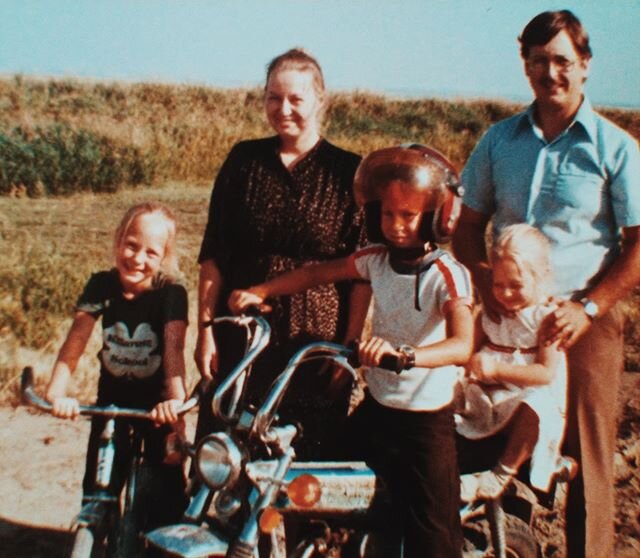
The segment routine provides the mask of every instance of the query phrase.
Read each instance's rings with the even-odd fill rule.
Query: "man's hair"
[[[532,19],[526,26],[518,39],[521,45],[520,52],[523,59],[527,59],[531,47],[545,45],[557,35],[561,31],[566,31],[570,37],[577,52],[584,58],[591,59],[592,53],[589,43],[589,38],[587,33],[579,19],[569,10],[561,10],[559,11],[549,11],[541,13]]]

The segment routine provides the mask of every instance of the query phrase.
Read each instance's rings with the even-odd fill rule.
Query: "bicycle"
[[[141,521],[140,496],[149,482],[145,466],[143,437],[138,421],[152,421],[150,412],[139,409],[123,408],[112,405],[104,407],[89,405],[81,405],[78,413],[83,416],[100,416],[106,419],[101,435],[96,465],[95,485],[97,489],[90,495],[85,497],[81,510],[72,523],[74,535],[70,558],[88,558],[102,546],[108,556],[123,557],[135,556],[142,551],[140,532]],[[112,493],[109,489],[114,471],[116,425],[118,420],[127,420],[127,432],[131,439],[131,455],[126,472],[122,495]],[[22,398],[24,402],[48,413],[52,413],[52,405],[39,396],[33,389],[33,369],[27,366],[22,372],[21,387]],[[201,395],[206,386],[200,382],[178,411],[181,416],[197,406]]]

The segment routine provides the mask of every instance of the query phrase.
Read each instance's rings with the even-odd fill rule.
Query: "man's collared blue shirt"
[[[587,290],[611,264],[619,252],[620,228],[640,225],[640,156],[637,140],[595,112],[585,98],[572,124],[550,143],[546,141],[533,119],[533,104],[526,111],[496,124],[490,128],[473,151],[462,174],[462,181],[465,188],[464,203],[473,210],[493,217],[494,236],[509,224],[526,222],[538,228],[552,241],[552,260],[557,294],[570,295]]]

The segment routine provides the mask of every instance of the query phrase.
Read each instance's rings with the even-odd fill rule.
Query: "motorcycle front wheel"
[[[514,515],[505,514],[506,558],[540,558],[540,548],[532,531],[528,524]],[[473,520],[463,525],[464,541],[463,558],[478,558],[488,556],[494,556],[492,552],[491,533],[488,520],[484,519]]]

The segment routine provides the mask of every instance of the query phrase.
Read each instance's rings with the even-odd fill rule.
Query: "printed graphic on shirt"
[[[131,376],[141,379],[149,377],[157,371],[161,363],[161,354],[152,354],[158,347],[158,337],[148,323],[142,323],[137,326],[134,332],[130,337],[127,325],[122,322],[116,322],[114,325],[104,330],[104,347],[101,353],[101,359],[106,370],[116,377]]]

